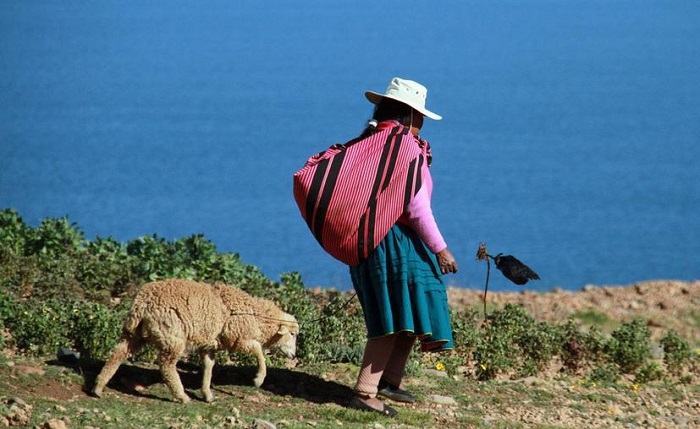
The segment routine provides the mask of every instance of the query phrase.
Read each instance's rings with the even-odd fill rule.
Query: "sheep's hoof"
[[[205,401],[205,402],[209,403],[213,401],[214,399],[214,397],[212,393],[203,393],[203,397]]]
[[[182,403],[182,404],[186,404],[190,402],[192,400],[187,396],[185,394],[185,396],[177,398],[176,397],[176,401]]]
[[[253,381],[254,381],[254,383],[255,387],[259,387],[263,384],[265,377],[263,376],[256,376]]]
[[[103,393],[103,391],[102,389],[94,388],[91,392],[94,397],[101,398]]]

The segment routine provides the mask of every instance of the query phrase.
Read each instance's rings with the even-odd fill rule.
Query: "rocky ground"
[[[140,370],[135,377],[141,380],[153,378],[146,395],[122,386],[111,387],[107,399],[95,400],[82,391],[82,377],[65,368],[10,354],[6,352],[0,361],[0,425],[24,426],[60,429],[83,427],[136,427],[138,414],[165,413],[160,427],[281,427],[337,427],[333,422],[348,428],[404,429],[422,427],[508,428],[700,428],[700,392],[696,375],[691,383],[645,386],[628,383],[610,387],[593,386],[573,377],[546,376],[483,383],[468,377],[427,369],[422,376],[411,377],[406,384],[421,399],[415,404],[394,404],[401,416],[394,420],[382,419],[372,423],[363,423],[344,413],[356,372],[354,368],[330,366],[321,373],[271,368],[265,385],[259,390],[242,381],[232,385],[231,380],[248,380],[251,374],[229,373],[236,368],[222,369],[214,379],[219,399],[210,405],[194,401],[186,407],[199,415],[193,420],[180,412],[181,406],[167,400],[169,394],[157,377],[157,369]],[[487,297],[489,308],[510,303],[523,305],[535,319],[559,323],[571,317],[584,321],[593,318],[612,329],[619,323],[638,317],[648,320],[655,339],[671,328],[693,343],[693,347],[700,348],[700,282],[648,281],[626,286],[586,287],[579,291],[489,293]],[[454,309],[482,309],[482,291],[449,289],[450,303]],[[268,413],[275,408],[288,409],[294,420]],[[269,415],[269,426],[259,426],[256,418]],[[195,392],[197,380],[183,380]],[[123,417],[123,408],[130,410],[129,418]]]

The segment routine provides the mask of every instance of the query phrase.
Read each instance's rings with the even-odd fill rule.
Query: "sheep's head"
[[[273,340],[270,348],[276,348],[283,352],[286,357],[293,358],[296,354],[296,343],[299,332],[299,326],[294,316],[284,313],[278,331]]]

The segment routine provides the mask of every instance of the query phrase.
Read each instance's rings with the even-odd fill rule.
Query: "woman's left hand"
[[[442,274],[457,273],[458,269],[458,265],[455,258],[449,250],[446,248],[436,254],[437,260],[441,270]]]

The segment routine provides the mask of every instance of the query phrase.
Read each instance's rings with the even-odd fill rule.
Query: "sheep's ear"
[[[283,335],[289,333],[289,328],[285,325],[281,325],[278,332],[278,335]]]

